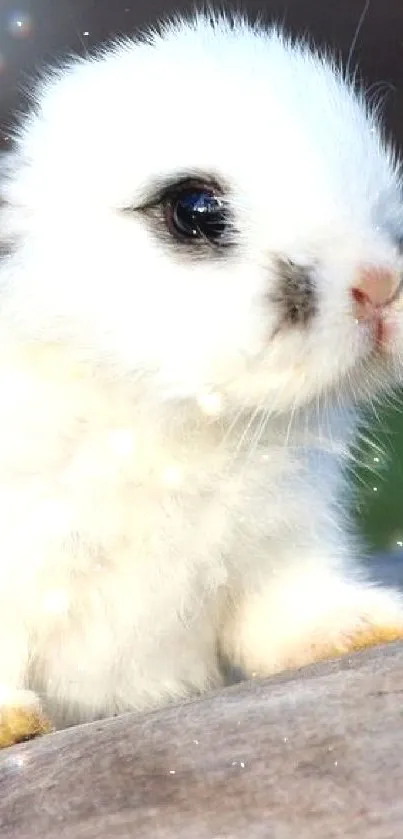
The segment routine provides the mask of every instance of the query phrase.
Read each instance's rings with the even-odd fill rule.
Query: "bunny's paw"
[[[0,749],[52,732],[53,728],[43,711],[39,698],[33,692],[24,690],[8,690],[1,687],[0,692]]]

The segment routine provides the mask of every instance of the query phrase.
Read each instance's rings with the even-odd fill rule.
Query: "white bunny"
[[[357,564],[358,546],[344,510],[347,491],[343,471],[354,435],[358,405],[402,379],[403,322],[401,297],[403,208],[399,167],[364,99],[327,58],[289,40],[277,29],[250,28],[242,19],[197,17],[190,21],[176,20],[140,39],[117,42],[90,58],[78,59],[47,75],[37,90],[32,110],[17,131],[15,148],[2,167],[0,354],[0,620],[1,742],[5,744],[48,728],[43,709],[58,727],[131,709],[145,709],[222,684],[227,664],[260,676],[403,635],[403,607],[398,594],[368,584]]]

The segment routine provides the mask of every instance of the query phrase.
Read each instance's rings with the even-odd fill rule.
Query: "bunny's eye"
[[[224,244],[223,238],[228,225],[228,213],[224,200],[211,187],[202,185],[184,185],[178,187],[164,198],[164,216],[169,232],[176,238],[183,241],[202,239],[218,245]]]

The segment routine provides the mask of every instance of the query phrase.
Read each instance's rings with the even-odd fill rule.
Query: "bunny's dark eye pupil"
[[[171,234],[182,240],[189,240],[204,239],[218,244],[225,231],[227,224],[226,213],[223,200],[210,189],[204,188],[187,187],[179,191],[175,195],[170,197],[166,204],[166,221]]]

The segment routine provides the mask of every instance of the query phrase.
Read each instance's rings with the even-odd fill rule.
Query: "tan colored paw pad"
[[[377,626],[371,625],[363,627],[355,632],[347,642],[348,651],[357,651],[403,639],[403,625],[392,625]]]
[[[0,748],[4,748],[11,745],[35,738],[35,737],[49,733],[53,730],[52,726],[38,706],[30,706],[26,707],[22,706],[4,706],[0,708]]]
[[[358,628],[350,634],[343,634],[328,643],[314,643],[312,646],[312,661],[319,661],[334,658],[380,645],[403,639],[403,625],[376,625],[366,624]]]

